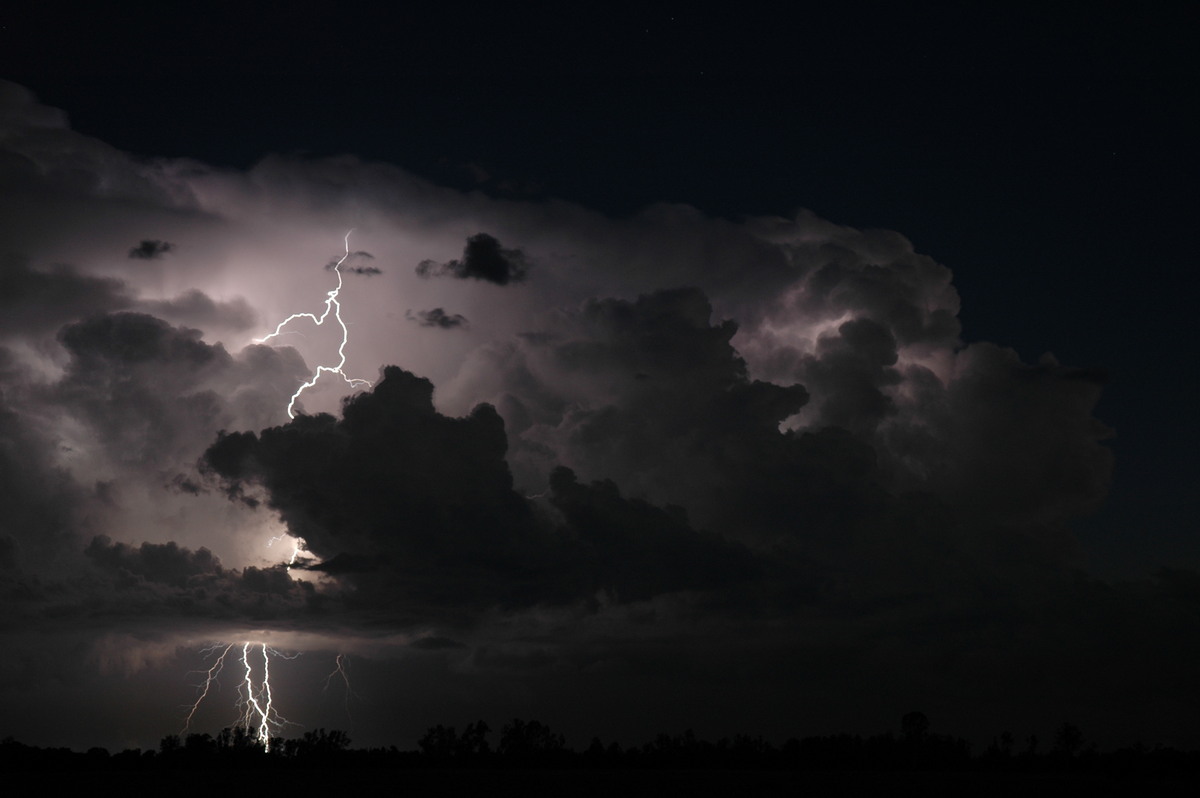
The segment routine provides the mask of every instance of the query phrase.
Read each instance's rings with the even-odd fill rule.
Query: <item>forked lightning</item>
[[[343,278],[340,268],[350,254],[348,241],[353,228],[344,236],[345,253],[337,262],[334,267],[337,277],[337,287],[327,293],[324,311],[319,317],[311,313],[295,313],[279,323],[274,332],[264,337],[255,339],[256,343],[265,343],[282,334],[284,327],[294,320],[301,318],[311,319],[317,326],[321,326],[331,314],[341,328],[342,336],[338,352],[339,359],[336,366],[319,365],[309,380],[300,386],[292,396],[287,408],[289,418],[295,419],[295,404],[304,391],[315,386],[323,373],[337,374],[353,388],[373,385],[369,380],[348,377],[343,371],[346,360],[345,348],[348,342],[348,329],[340,314],[341,307],[338,297],[343,285]]]
[[[245,641],[241,643],[217,644],[202,651],[206,657],[220,652],[204,674],[204,680],[198,687],[199,695],[187,714],[182,734],[186,734],[200,706],[218,683],[218,678],[225,666],[227,657],[240,645],[240,661],[244,669],[244,674],[238,686],[236,704],[238,715],[235,725],[246,729],[265,750],[270,750],[272,733],[288,722],[275,710],[270,682],[270,660],[272,656],[290,660],[299,655],[285,655],[261,642]],[[320,316],[310,313],[296,313],[279,323],[274,332],[254,341],[263,344],[282,334],[285,327],[298,318],[308,318],[319,327],[332,315],[343,333],[338,350],[339,360],[335,366],[319,365],[309,380],[300,386],[292,396],[287,408],[289,418],[295,419],[295,404],[303,392],[315,385],[323,373],[337,374],[353,388],[373,385],[369,380],[348,377],[342,370],[346,361],[345,349],[348,342],[348,329],[340,314],[341,307],[338,298],[343,285],[340,267],[350,255],[349,245],[350,229],[344,237],[345,252],[333,267],[337,275],[337,287],[328,292],[324,311]],[[347,688],[347,712],[350,691],[344,656],[338,654],[335,669],[326,680],[326,689],[333,676],[340,676]],[[297,539],[287,565],[293,566],[303,547],[303,540]],[[261,652],[261,679],[256,681],[254,663]],[[283,534],[271,538],[268,545],[282,539]]]
[[[246,641],[241,644],[240,660],[244,668],[244,674],[237,690],[238,698],[236,704],[238,715],[235,725],[242,727],[253,733],[255,739],[269,752],[272,732],[288,722],[274,709],[270,681],[269,665],[271,656],[292,659],[299,655],[285,655],[263,643]],[[220,644],[205,649],[204,653],[209,656],[220,648],[221,652],[206,673],[200,694],[186,717],[182,734],[186,734],[195,714],[212,689],[224,667],[226,658],[239,644],[230,642],[222,650]],[[251,654],[253,649],[262,654],[262,677],[256,684]]]

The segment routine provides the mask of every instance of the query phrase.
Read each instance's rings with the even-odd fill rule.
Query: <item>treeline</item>
[[[697,738],[690,730],[679,734],[660,734],[642,745],[626,747],[594,738],[584,750],[569,749],[564,737],[538,721],[515,719],[502,727],[493,747],[491,727],[483,720],[467,724],[461,731],[440,724],[426,730],[416,750],[402,751],[395,748],[354,749],[345,731],[319,729],[291,739],[276,738],[265,747],[250,730],[240,727],[227,728],[216,734],[168,735],[155,750],[128,749],[114,754],[100,747],[83,752],[27,746],[9,738],[0,742],[0,767],[7,769],[69,772],[157,770],[185,770],[423,769],[694,770],[905,772],[1063,772],[1133,774],[1200,774],[1200,752],[1138,745],[1102,753],[1086,743],[1077,726],[1062,724],[1052,745],[1042,749],[1037,738],[1030,736],[1018,748],[1011,734],[1003,733],[977,755],[965,739],[931,732],[925,715],[911,712],[902,719],[901,732],[867,736],[845,734],[790,739],[778,747],[759,736],[738,735],[713,742]]]

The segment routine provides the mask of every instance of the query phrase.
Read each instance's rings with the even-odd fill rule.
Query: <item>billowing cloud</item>
[[[561,202],[515,202],[439,188],[385,163],[270,155],[244,171],[133,157],[77,132],[20,87],[0,83],[0,186],[14,211],[0,218],[0,450],[0,591],[9,643],[36,653],[44,621],[59,635],[56,652],[91,643],[109,659],[114,639],[165,663],[174,644],[231,635],[309,640],[390,660],[407,678],[377,677],[380,694],[435,695],[417,718],[470,699],[498,707],[654,708],[674,720],[701,690],[720,720],[777,718],[801,705],[849,719],[845,695],[881,702],[956,695],[947,713],[999,718],[1017,695],[1038,713],[1068,677],[1028,684],[1039,667],[1074,671],[1075,686],[1148,676],[1132,654],[1106,665],[1114,633],[1154,656],[1195,635],[1194,573],[1176,572],[1121,586],[1077,574],[1072,521],[1102,506],[1113,466],[1109,429],[1094,416],[1105,376],[1045,358],[1030,364],[996,343],[964,341],[952,273],[895,232],[845,228],[803,211],[788,218],[714,219],[683,205],[656,205],[620,220]],[[345,326],[295,323],[267,346],[254,341],[294,313],[322,313],[337,282],[323,267],[341,256],[348,229],[356,249],[342,270],[373,279],[348,279],[337,297]],[[338,362],[353,376],[380,375],[365,391],[324,373],[291,420],[287,402],[318,365]],[[1161,677],[1165,696],[1195,673],[1191,647]],[[3,688],[13,694],[41,671],[17,665]],[[151,252],[169,238],[169,259],[128,257],[130,240]],[[374,734],[404,714],[379,710]],[[1104,707],[1128,714],[1130,700],[1112,695]]]
[[[147,300],[139,303],[139,308],[153,315],[188,326],[237,331],[249,330],[259,323],[257,313],[243,297],[220,302],[214,300],[203,292],[196,289],[190,289],[174,298],[165,300]]]
[[[568,469],[555,471],[548,499],[559,520],[514,491],[506,458],[507,442],[503,422],[491,406],[480,405],[464,418],[447,418],[432,407],[432,383],[390,366],[372,391],[347,401],[341,421],[326,415],[299,418],[284,427],[223,435],[205,454],[206,463],[235,496],[256,485],[265,488],[270,505],[323,562],[314,568],[344,578],[358,590],[358,599],[418,618],[424,614],[576,601],[606,590],[626,600],[645,599],[664,592],[702,588],[746,578],[753,570],[748,553],[736,545],[694,532],[683,516],[623,498],[612,483],[580,484]]]
[[[134,302],[129,290],[120,280],[83,274],[68,264],[51,264],[44,268],[32,268],[26,258],[9,255],[0,257],[0,331],[7,336],[34,336],[52,334],[63,324],[83,315],[126,308]]]

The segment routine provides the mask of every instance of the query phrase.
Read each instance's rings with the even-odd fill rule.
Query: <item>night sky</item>
[[[355,745],[412,745],[427,726],[536,717],[582,748],[594,735],[631,744],[690,727],[703,737],[887,731],[912,709],[982,745],[1004,730],[1049,740],[1065,720],[1103,747],[1142,741],[1199,747],[1200,539],[1197,526],[1195,281],[1197,32],[1192,19],[1104,4],[1089,15],[980,7],[933,15],[907,7],[695,9],[597,4],[519,15],[440,6],[438,11],[159,11],[150,16],[70,7],[0,13],[0,658],[0,735],[37,745],[148,747],[180,729],[213,657],[229,643],[264,642],[290,658],[272,659],[272,687],[287,737],[318,727],[346,729]],[[299,319],[259,344],[289,313],[321,314],[340,279],[346,377],[325,373],[288,416],[289,399],[320,365],[337,366],[341,328]],[[228,666],[188,729],[212,734],[235,721],[239,666]],[[333,668],[344,654],[351,691]]]

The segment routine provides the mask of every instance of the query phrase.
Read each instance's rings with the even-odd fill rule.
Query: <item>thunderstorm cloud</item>
[[[686,727],[700,689],[724,723],[754,717],[781,730],[802,711],[856,723],[896,694],[920,702],[937,683],[947,725],[1005,714],[1015,699],[1028,714],[1060,712],[1064,682],[1099,712],[1136,720],[1137,698],[1105,687],[1123,680],[1155,685],[1162,695],[1194,689],[1200,595],[1195,573],[1174,570],[1132,583],[1109,583],[1080,571],[1072,523],[1102,506],[1113,471],[1110,431],[1094,414],[1106,377],[1047,356],[1029,363],[1001,344],[964,339],[952,273],[896,232],[847,228],[808,213],[730,221],[666,203],[618,220],[577,206],[485,198],[436,187],[394,166],[359,159],[268,155],[246,170],[136,158],[79,132],[20,86],[0,91],[0,189],[15,210],[0,216],[0,608],[9,653],[0,685],[18,712],[54,697],[54,684],[93,684],[64,652],[87,651],[106,661],[116,648],[148,670],[197,641],[271,635],[357,653],[396,669],[364,724],[483,705],[501,713],[653,711]],[[299,319],[267,344],[255,342],[292,314],[322,314],[337,283],[328,271],[353,227],[344,271],[373,278],[347,281],[338,297],[347,337]],[[285,409],[303,382],[342,353],[347,374],[373,378],[369,388],[324,373],[292,420]],[[1163,710],[1181,730],[1195,725],[1184,707]]]

